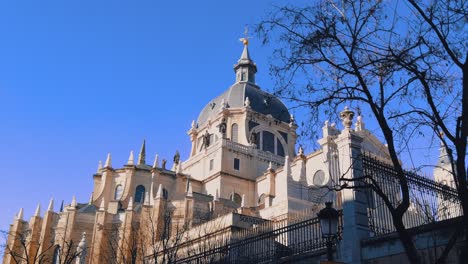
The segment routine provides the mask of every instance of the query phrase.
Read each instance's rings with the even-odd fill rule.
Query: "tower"
[[[197,120],[193,122],[188,134],[192,143],[192,149],[189,159],[182,163],[182,171],[194,179],[205,182],[203,192],[214,196],[217,191],[220,198],[230,199],[235,196],[235,200],[240,206],[243,194],[246,200],[244,204],[257,205],[255,185],[255,180],[266,171],[271,162],[277,167],[284,165],[285,156],[295,157],[296,126],[286,106],[276,97],[261,89],[255,82],[255,76],[257,68],[249,53],[247,38],[243,38],[243,50],[240,58],[234,66],[235,78],[235,83],[220,95],[213,99],[202,109]]]

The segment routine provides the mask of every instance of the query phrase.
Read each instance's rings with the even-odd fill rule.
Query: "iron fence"
[[[410,228],[443,220],[460,216],[461,212],[460,203],[457,193],[455,189],[411,171],[405,170],[404,173],[408,183],[410,198],[410,206],[404,216],[403,221],[406,228]],[[401,189],[398,175],[393,166],[379,159],[368,154],[363,154],[362,161],[363,175],[371,177],[374,181],[388,198],[394,207],[398,205],[402,199]],[[366,192],[368,201],[368,212],[369,226],[374,236],[384,235],[396,231],[393,225],[392,216],[383,199],[370,189]],[[367,184],[373,184],[370,179],[366,179]]]
[[[326,239],[322,237],[319,220],[318,218],[312,218],[299,222],[293,221],[293,224],[288,224],[288,219],[284,219],[276,222],[272,221],[260,224],[249,231],[241,230],[233,233],[229,240],[216,243],[217,246],[189,256],[182,256],[175,261],[175,263],[251,263],[269,262],[273,260],[308,252],[324,249],[326,248]],[[338,233],[334,241],[335,242],[341,239],[343,223],[342,211],[339,211],[339,224]]]

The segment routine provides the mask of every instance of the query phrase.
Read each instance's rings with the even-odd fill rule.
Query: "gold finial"
[[[245,46],[247,46],[249,43],[249,39],[252,38],[248,36],[248,25],[246,25],[245,28],[244,33],[244,37],[239,39],[243,44]]]

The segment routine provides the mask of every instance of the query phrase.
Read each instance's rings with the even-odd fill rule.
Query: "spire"
[[[153,205],[154,199],[154,190],[153,192],[154,184],[154,173],[151,178],[150,193],[150,199],[149,201],[150,205]]]
[[[90,204],[91,205],[93,201],[93,194],[94,194],[92,191],[88,204]]]
[[[191,182],[189,180],[188,185],[186,196],[189,197],[193,197],[193,193],[192,186]]]
[[[147,162],[145,160],[146,158],[145,141],[146,140],[143,140],[143,144],[142,144],[138,159],[138,165],[143,165]]]
[[[75,195],[74,197],[73,195],[72,200],[70,206],[74,208],[75,207],[77,206],[77,203]]]
[[[99,206],[99,211],[105,211],[105,202],[104,197],[101,201],[100,208]]]
[[[20,209],[16,217],[17,220],[23,220],[24,210],[25,209],[21,208]]]
[[[50,200],[47,211],[52,212],[53,212],[54,202],[53,198],[52,200],[51,198]]]
[[[108,153],[105,164],[106,169],[107,167],[110,168],[112,167],[111,162],[111,155],[112,154]]]
[[[149,204],[150,206],[149,201],[149,193],[147,192],[146,191],[144,201],[144,205],[148,206]]]
[[[59,212],[63,212],[64,204],[64,200],[62,200]]]
[[[128,211],[132,211],[133,209],[133,198],[134,197],[130,196],[127,208]]]
[[[236,74],[236,82],[247,82],[255,84],[255,73],[257,72],[257,68],[256,65],[251,58],[248,49],[249,39],[248,34],[248,30],[246,27],[246,30],[244,34],[244,37],[240,39],[244,46],[241,56],[237,63],[237,64],[234,65],[234,70]]]
[[[450,160],[447,149],[443,140],[443,139],[445,135],[443,132],[440,132],[439,135],[441,140],[440,143],[439,152],[438,165],[439,167],[448,166],[450,165]]]
[[[163,191],[162,184],[159,184],[158,190],[156,196],[156,198],[163,198]]]
[[[153,166],[153,168],[155,168],[159,167],[159,158],[158,154],[156,154]]]
[[[130,151],[129,157],[127,163],[127,165],[134,165],[134,152],[132,151]]]
[[[40,217],[40,204],[38,204],[36,210],[34,214],[34,216]]]

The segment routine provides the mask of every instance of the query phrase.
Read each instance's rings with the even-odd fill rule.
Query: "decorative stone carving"
[[[180,155],[179,151],[176,151],[176,152],[173,158],[174,165],[178,165],[180,161]]]
[[[227,123],[226,118],[223,118],[219,126],[217,127],[219,127],[219,131],[222,136],[222,138],[225,138],[226,137]]]
[[[304,154],[304,150],[302,146],[303,145],[300,145],[298,150],[298,154],[299,156],[303,156]]]
[[[86,232],[83,232],[82,237],[78,245],[77,249],[76,253],[77,252],[76,264],[85,264],[86,257],[87,253]]]
[[[340,113],[340,118],[342,121],[343,125],[345,128],[346,129],[351,129],[352,121],[354,116],[354,112],[352,111],[346,106],[344,110]]]
[[[250,108],[250,102],[249,97],[246,97],[244,104],[244,105],[246,108]]]
[[[258,137],[257,139],[257,134],[255,133],[251,133],[249,140],[251,145],[257,145]]]
[[[208,131],[207,130],[203,136],[203,146],[206,148],[210,146],[210,135]]]

